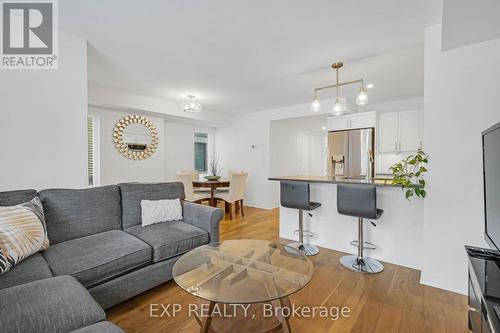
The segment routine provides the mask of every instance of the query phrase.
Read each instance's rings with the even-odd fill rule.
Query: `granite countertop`
[[[368,180],[365,178],[347,178],[339,176],[329,176],[307,175],[290,175],[292,176],[275,177],[271,177],[267,180],[278,181],[300,181],[312,183],[327,183],[336,184],[340,183],[357,184],[366,184],[378,186],[388,186],[392,187],[392,179],[387,177],[376,177]]]

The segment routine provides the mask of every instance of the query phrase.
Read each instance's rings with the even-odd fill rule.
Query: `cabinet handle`
[[[401,151],[401,142],[399,142],[399,151]]]

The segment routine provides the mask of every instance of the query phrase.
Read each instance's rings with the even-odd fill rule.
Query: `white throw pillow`
[[[164,199],[166,200],[141,200],[141,208],[142,226],[146,226],[157,223],[171,221],[177,221],[183,219],[182,212],[182,207],[180,199],[176,199],[170,200]]]

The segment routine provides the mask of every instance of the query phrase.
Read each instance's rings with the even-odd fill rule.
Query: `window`
[[[198,171],[203,173],[208,171],[208,133],[201,133],[195,132],[194,143],[194,163],[195,161],[194,169]]]
[[[90,187],[99,185],[98,160],[98,125],[99,121],[98,116],[89,114],[87,117],[87,146],[88,150],[87,155],[88,164],[87,162],[88,180],[88,184]]]

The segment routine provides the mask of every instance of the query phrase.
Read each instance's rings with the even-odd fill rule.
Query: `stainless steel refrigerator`
[[[327,168],[329,176],[338,176],[348,178],[369,178],[374,176],[374,128],[368,128],[366,129],[358,129],[338,131],[329,132],[328,137],[328,149]]]

